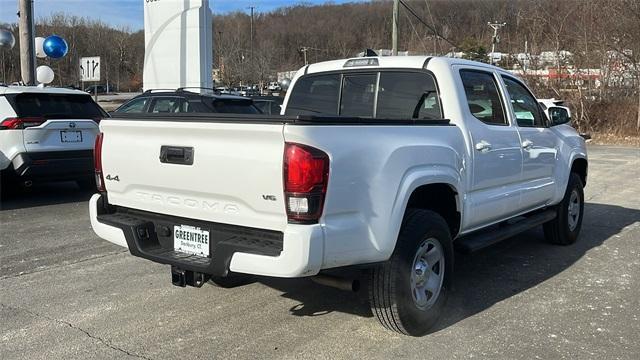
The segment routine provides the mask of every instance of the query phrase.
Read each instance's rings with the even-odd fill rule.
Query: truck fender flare
[[[403,177],[393,205],[389,227],[388,239],[394,239],[388,242],[393,246],[389,249],[387,249],[389,257],[394,250],[408,202],[414,191],[421,186],[435,184],[445,184],[451,187],[457,194],[461,194],[463,189],[461,174],[452,168],[443,166],[430,166],[410,169]],[[456,205],[462,216],[463,202],[462,196],[456,196]]]
[[[575,161],[580,159],[584,160],[588,162],[588,157],[586,153],[582,151],[572,151],[569,157],[568,163],[566,165],[566,171],[563,171],[559,180],[560,182],[556,188],[556,193],[553,202],[556,203],[560,202],[564,196],[569,180],[571,170]]]

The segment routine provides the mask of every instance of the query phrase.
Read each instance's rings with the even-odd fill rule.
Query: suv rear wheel
[[[15,193],[18,189],[18,180],[7,170],[3,170],[5,171],[0,171],[0,200],[6,199]]]
[[[435,212],[427,210],[409,209],[403,222],[396,248],[390,259],[372,271],[369,287],[370,305],[373,313],[385,328],[407,335],[418,336],[425,335],[438,319],[444,307],[451,284],[453,265],[453,251],[451,237],[448,226],[444,219]]]

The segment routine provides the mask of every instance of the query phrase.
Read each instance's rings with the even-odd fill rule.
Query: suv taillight
[[[104,181],[102,166],[102,148],[104,135],[102,132],[97,135],[95,140],[94,155],[95,181],[96,179],[97,190],[100,192],[105,192],[106,190],[105,186]]]
[[[289,222],[304,223],[317,223],[322,214],[329,176],[329,156],[322,151],[309,146],[286,142],[284,158],[284,189],[287,214]]]
[[[45,122],[47,120],[42,117],[17,117],[15,118],[7,118],[0,122],[0,130],[5,130],[24,129],[29,127],[38,126]]]

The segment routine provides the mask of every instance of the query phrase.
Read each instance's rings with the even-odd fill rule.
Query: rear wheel
[[[582,180],[579,175],[575,173],[571,173],[566,191],[563,200],[556,207],[557,215],[555,219],[550,221],[544,225],[545,238],[550,242],[554,244],[565,245],[569,245],[575,243],[580,233],[584,209],[584,196]]]
[[[6,199],[17,192],[19,189],[18,183],[16,178],[6,170],[4,171],[0,171],[0,199]]]
[[[395,250],[389,260],[372,271],[369,287],[369,295],[372,312],[384,327],[393,331],[412,336],[425,335],[436,322],[444,308],[451,284],[453,265],[453,248],[448,226],[442,217],[436,213],[428,210],[409,209],[405,217]]]

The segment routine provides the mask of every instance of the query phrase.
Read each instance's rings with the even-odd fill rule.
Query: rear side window
[[[274,115],[279,115],[281,110],[281,105],[276,102],[277,101],[263,100],[254,100],[254,104],[263,114]]]
[[[493,75],[487,72],[471,70],[461,70],[460,74],[464,88],[470,112],[479,120],[490,125],[508,125],[503,106],[498,90],[498,86]]]
[[[93,119],[107,117],[108,115],[91,99],[90,95],[74,94],[58,94],[22,93],[14,96],[13,98],[7,97],[12,104],[16,113],[20,117],[44,117],[48,119]]]
[[[382,72],[380,78],[379,92],[376,117],[381,118],[427,119],[442,119],[439,98],[433,77],[427,74],[421,73],[391,72]]]
[[[189,108],[189,103],[182,98],[174,97],[170,97],[166,98],[158,98],[154,100],[151,106],[150,113],[180,113],[191,112]]]
[[[331,75],[308,76],[297,81],[287,106],[287,115],[322,115],[336,115],[338,110],[338,106],[341,84],[341,74],[330,74]]]
[[[149,100],[150,99],[146,97],[144,98],[140,98],[132,100],[129,102],[125,104],[115,111],[117,113],[142,113],[144,110]]]
[[[210,102],[214,112],[220,113],[241,114],[261,114],[261,111],[256,107],[254,105],[252,100],[246,100],[242,99],[238,100],[232,99],[217,99]]]

